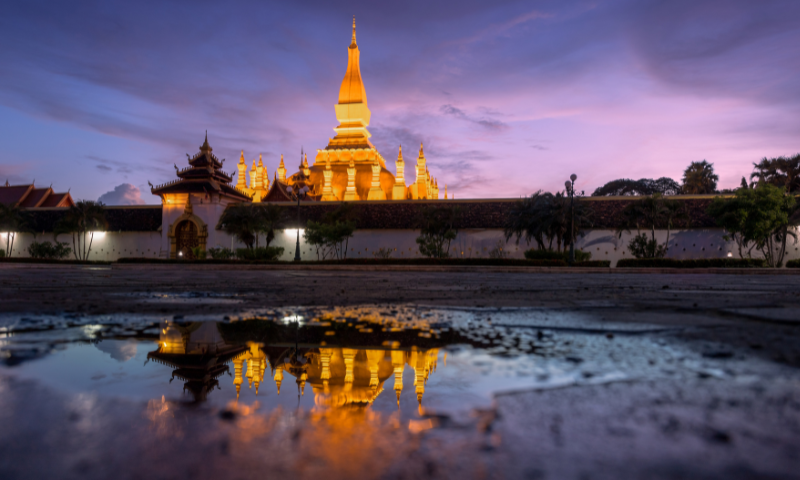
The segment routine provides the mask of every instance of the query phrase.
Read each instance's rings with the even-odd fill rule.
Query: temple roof
[[[0,186],[0,203],[11,205],[18,205],[24,208],[65,207],[73,206],[75,204],[69,192],[61,193],[55,193],[51,187],[43,188],[35,188],[34,184],[24,185],[8,185],[8,183],[4,186]]]
[[[232,177],[221,170],[224,160],[220,161],[212,152],[206,135],[205,140],[198,153],[188,159],[189,167],[182,169],[176,167],[177,180],[151,188],[151,193],[158,195],[173,193],[215,193],[238,200],[250,201],[251,197],[246,192],[242,191],[231,185]]]

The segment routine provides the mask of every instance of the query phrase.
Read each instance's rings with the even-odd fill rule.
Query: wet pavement
[[[0,478],[253,478],[258,477],[325,478],[798,478],[800,427],[800,352],[798,284],[794,277],[698,275],[559,275],[399,272],[299,272],[162,269],[13,268],[0,270]]]

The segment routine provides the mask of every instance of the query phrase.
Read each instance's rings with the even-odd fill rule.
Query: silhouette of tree
[[[698,162],[693,162],[684,170],[683,179],[682,193],[687,194],[710,194],[715,192],[719,178],[714,172],[713,168],[713,164],[709,163],[705,160]]]

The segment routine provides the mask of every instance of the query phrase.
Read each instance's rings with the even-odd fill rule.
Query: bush
[[[764,259],[746,259],[728,258],[700,259],[682,260],[663,258],[648,258],[646,259],[622,259],[618,261],[617,268],[647,268],[651,267],[656,268],[757,268],[766,266]]]
[[[0,250],[0,258],[5,258],[6,254],[5,256],[5,250],[1,249]]]
[[[207,252],[201,247],[192,247],[191,250],[193,258],[193,259],[200,260],[204,260],[207,256]]]
[[[495,247],[489,252],[489,258],[494,259],[504,259],[508,258],[510,254],[509,254],[507,250],[504,250],[505,243],[501,240],[498,240]]]
[[[645,234],[641,233],[634,237],[628,244],[628,248],[636,259],[642,259],[663,258],[666,254],[666,247],[660,244]]]
[[[63,259],[71,254],[72,250],[66,243],[60,242],[53,244],[48,241],[43,242],[33,242],[27,249],[31,258],[40,259]]]
[[[208,253],[212,259],[219,260],[223,260],[230,259],[234,258],[235,254],[231,249],[223,247],[219,247],[217,248],[209,248]]]
[[[800,268],[800,259],[796,259],[794,260],[790,260],[786,262],[786,267],[789,268]]]
[[[565,262],[569,262],[569,250],[560,252],[549,250],[542,250],[530,249],[524,252],[525,258],[529,260],[564,260]],[[586,262],[591,260],[591,252],[584,252],[581,250],[575,250],[575,262]]]
[[[284,247],[259,247],[251,249],[242,248],[236,249],[236,255],[238,259],[249,261],[276,261],[284,252]]]
[[[391,248],[386,248],[382,247],[377,250],[374,250],[372,253],[373,257],[377,259],[388,259],[392,257],[393,251]]]

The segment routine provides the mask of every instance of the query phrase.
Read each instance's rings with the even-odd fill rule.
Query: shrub
[[[460,211],[458,207],[426,207],[421,210],[417,220],[417,224],[420,230],[420,234],[415,241],[419,247],[419,252],[429,258],[449,258],[450,243],[457,237],[458,231],[455,226],[460,216]]]
[[[5,256],[5,250],[1,249],[0,250],[0,258],[5,258],[6,254]]]
[[[284,252],[284,247],[258,247],[253,249],[242,248],[236,249],[236,255],[239,259],[249,261],[276,261]]]
[[[345,203],[335,210],[325,214],[319,222],[309,220],[303,235],[307,243],[315,247],[318,259],[324,260],[329,257],[341,260],[346,259],[349,241],[356,229],[357,223],[352,205]]]
[[[192,247],[191,250],[193,258],[193,259],[198,260],[204,260],[207,256],[207,252],[201,247]]]
[[[617,268],[646,268],[650,267],[657,268],[755,268],[767,266],[763,259],[745,259],[729,258],[699,259],[681,260],[665,258],[646,258],[644,259],[622,259],[618,261]]]
[[[569,252],[568,250],[561,252],[549,250],[541,250],[531,249],[524,252],[525,258],[529,260],[563,260],[567,263],[569,260]],[[591,260],[591,252],[585,252],[576,248],[575,253],[575,262],[585,262]]]
[[[800,268],[800,259],[796,259],[794,260],[790,260],[786,262],[786,267],[789,268]]]
[[[509,257],[509,253],[503,249],[505,245],[502,240],[498,240],[496,245],[489,253],[489,258],[494,259],[505,259]]]
[[[666,246],[659,244],[656,240],[649,238],[646,234],[642,233],[635,236],[628,244],[628,248],[635,258],[639,259],[648,258],[663,258],[666,254]]]
[[[219,260],[223,260],[230,259],[234,258],[235,254],[231,249],[224,247],[216,247],[214,248],[209,248],[208,253],[212,259]]]
[[[31,258],[40,259],[63,259],[71,254],[72,250],[67,243],[61,242],[57,242],[54,244],[48,241],[43,242],[33,242],[27,249]]]
[[[374,250],[372,253],[373,257],[377,259],[388,259],[392,257],[393,251],[391,248],[386,248],[382,247],[377,250]]]

